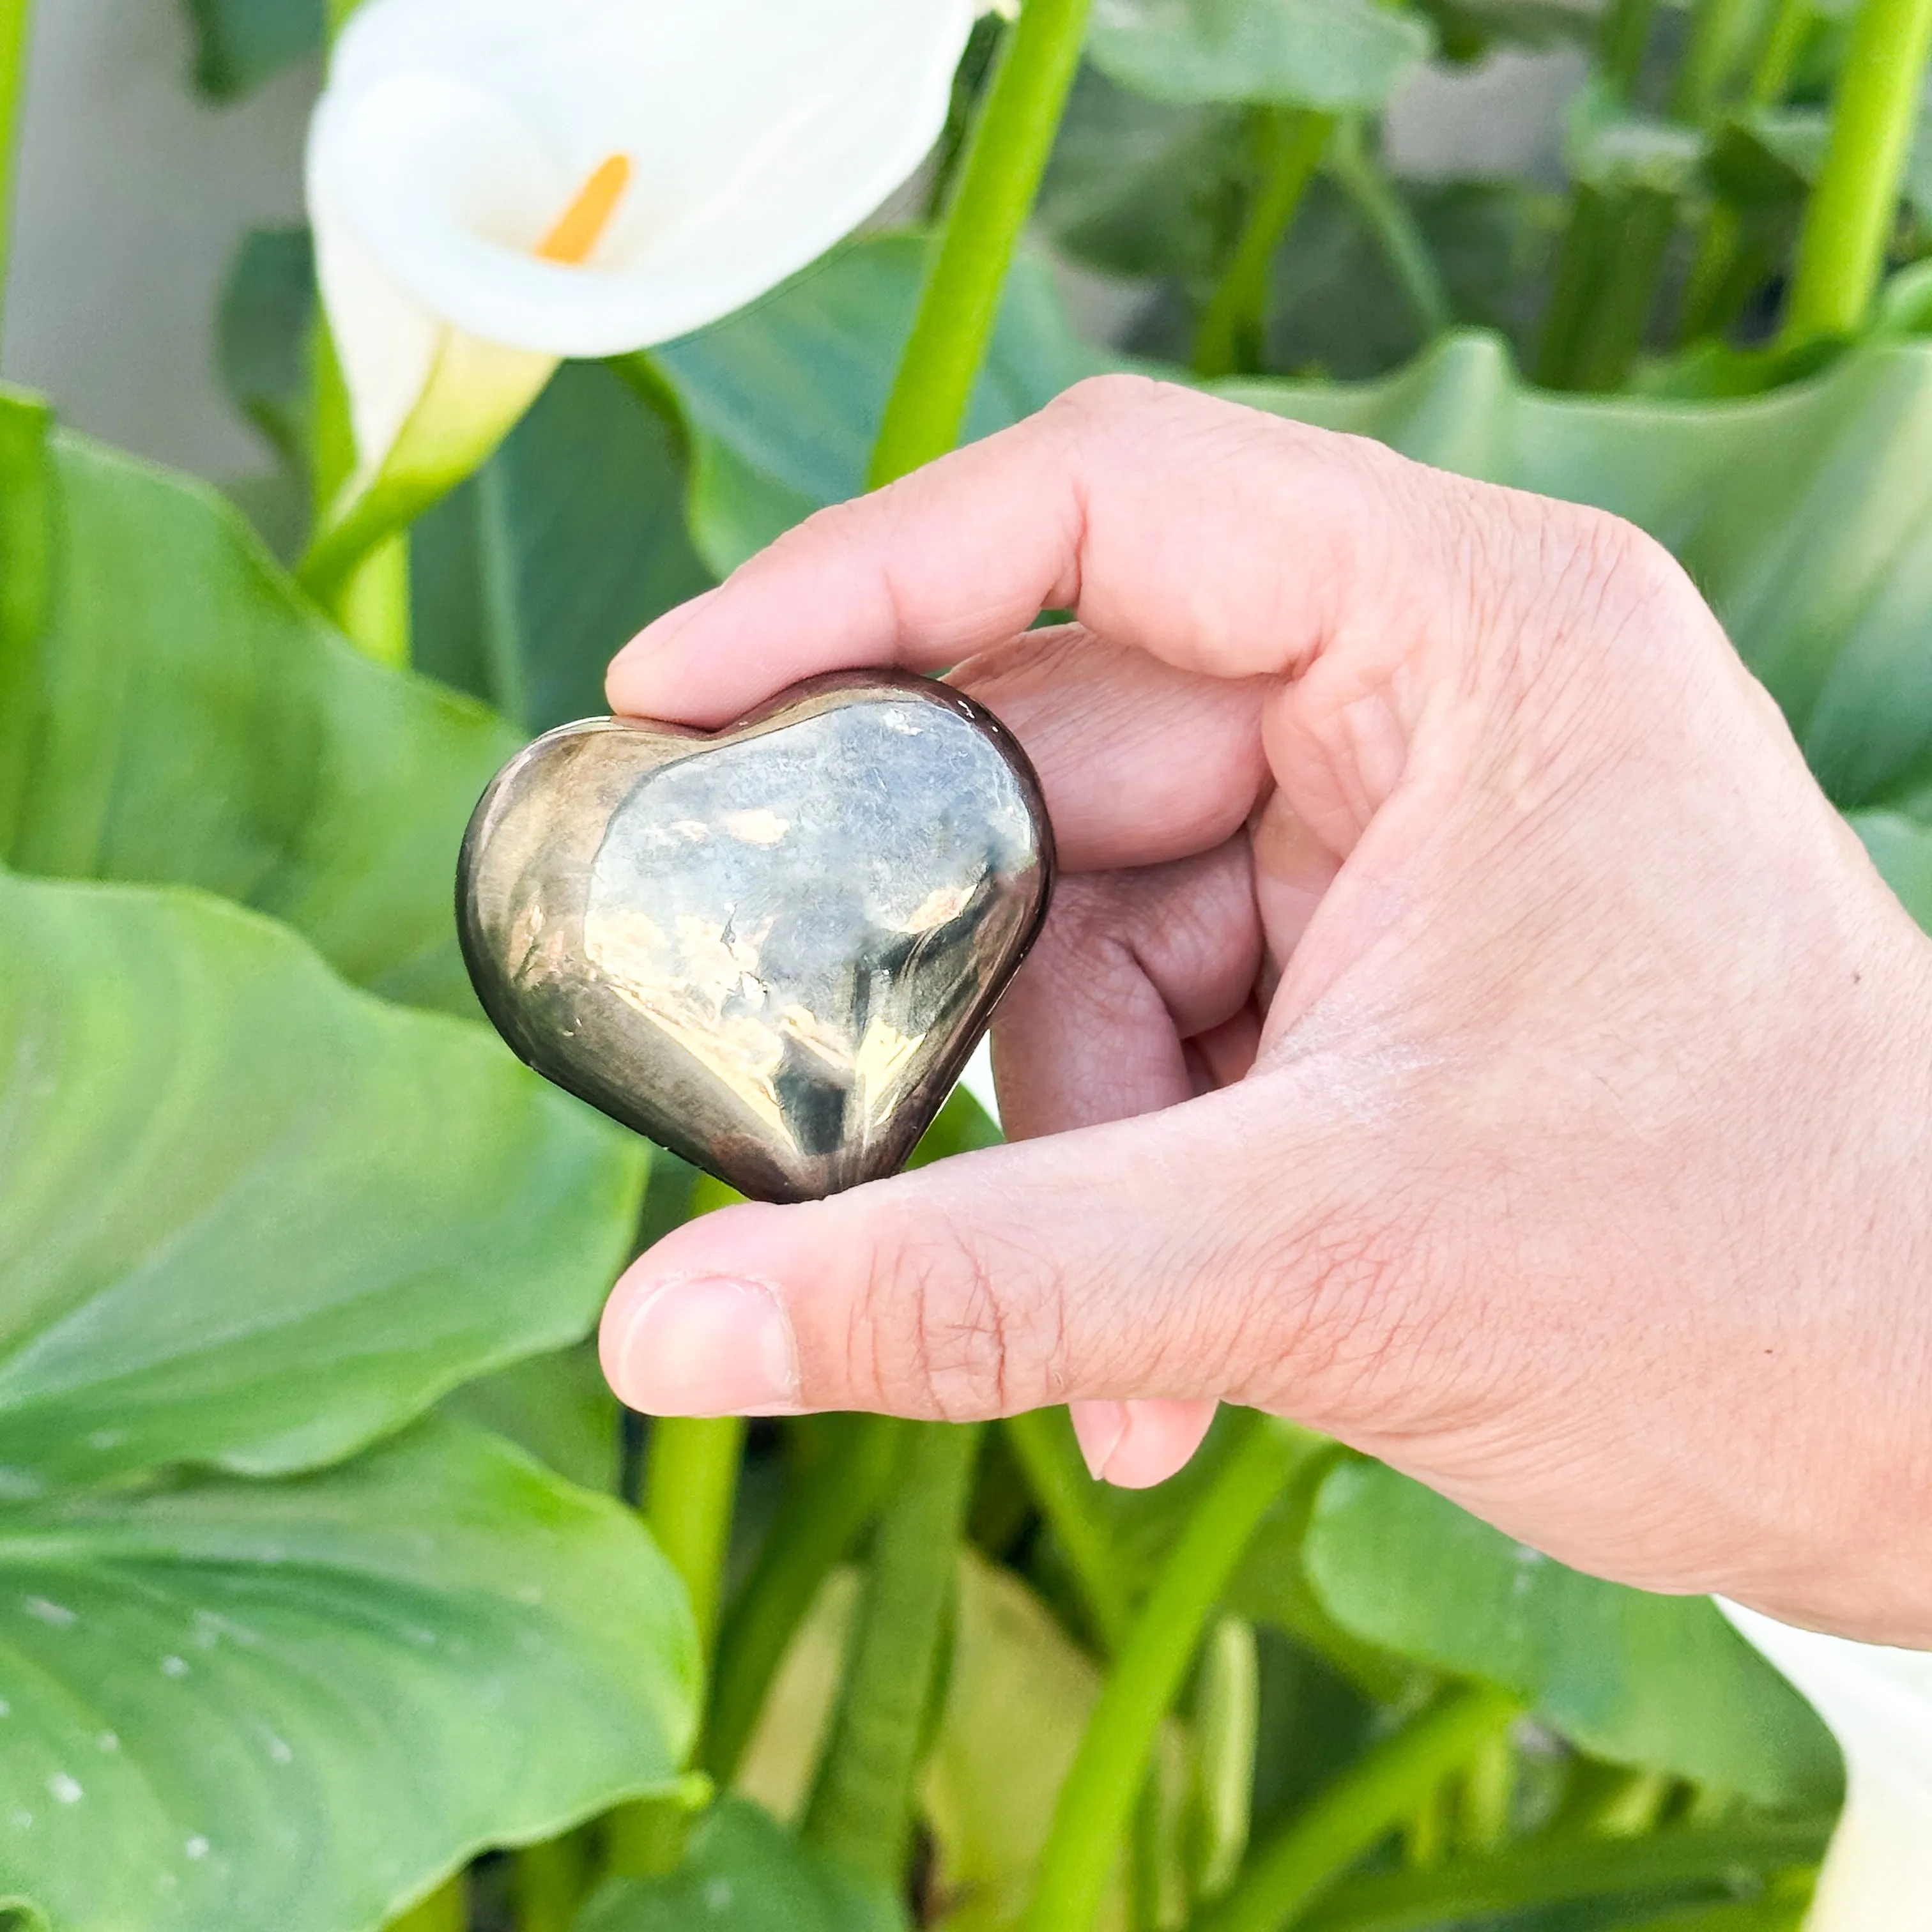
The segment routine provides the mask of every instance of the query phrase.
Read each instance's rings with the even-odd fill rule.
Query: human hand
[[[1052,916],[994,1025],[995,1069],[1010,1143],[800,1207],[736,1207],[678,1228],[632,1266],[605,1311],[603,1360],[620,1396],[659,1414],[862,1408],[963,1420],[1072,1400],[1090,1457],[1117,1482],[1158,1480],[1190,1454],[1218,1397],[1282,1412],[1378,1456],[1563,1561],[1654,1589],[1719,1591],[1782,1617],[1893,1642],[1932,1642],[1932,952],[1811,780],[1782,718],[1667,554],[1614,518],[1427,470],[1382,448],[1138,379],[1108,378],[877,494],[820,514],[626,648],[608,680],[615,710],[715,726],[806,674],[859,663],[943,667],[1010,724],[1040,771],[1064,866]],[[1042,608],[1072,608],[1076,624],[1027,632]]]

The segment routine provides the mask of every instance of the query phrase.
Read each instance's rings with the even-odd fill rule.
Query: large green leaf
[[[700,1666],[683,1592],[640,1526],[620,1507],[571,1489],[486,1435],[436,1423],[326,1474],[266,1484],[214,1478],[155,1492],[59,1498],[0,1510],[0,1918],[56,1932],[366,1932],[487,1845],[542,1838],[621,1798],[664,1787],[675,1778],[693,1730]]]
[[[1718,610],[1747,661],[1781,703],[1826,789],[1846,808],[1912,802],[1932,781],[1932,344],[1879,343],[1844,358],[1822,375],[1771,394],[1731,402],[1684,403],[1634,397],[1559,398],[1522,384],[1501,344],[1490,338],[1451,338],[1396,378],[1354,388],[1257,382],[1230,385],[1228,394],[1276,412],[1374,436],[1436,466],[1608,508],[1645,527],[1675,552]]]
[[[1690,1778],[1771,1804],[1828,1803],[1837,1791],[1839,1762],[1830,1735],[1796,1693],[1733,1630],[1708,1599],[1654,1595],[1588,1577],[1516,1543],[1423,1486],[1377,1463],[1354,1460],[1331,1471],[1317,1497],[1304,1551],[1309,1575],[1331,1615],[1360,1636],[1420,1662],[1498,1683],[1523,1696],[1556,1728],[1594,1754]]]
[[[1898,813],[1880,812],[1851,814],[1850,820],[1883,878],[1921,927],[1932,933],[1932,828]]]
[[[439,1405],[442,1414],[490,1429],[571,1481],[599,1492],[613,1493],[618,1486],[622,1460],[622,1409],[602,1372],[594,1345],[588,1341],[526,1358],[461,1385]]]
[[[624,1255],[643,1180],[643,1148],[520,1068],[478,1025],[394,1008],[341,984],[292,933],[198,892],[28,880],[0,874],[0,1493],[18,1496],[182,1460],[274,1472],[326,1462],[401,1424],[467,1376],[581,1335]]]
[[[1174,277],[1193,286],[1211,282],[1236,238],[1250,198],[1255,160],[1243,110],[1225,104],[1161,102],[1118,85],[1088,64],[1077,74],[1040,193],[1036,218],[1059,250],[1106,273],[1120,277]]]
[[[918,236],[893,235],[854,244],[817,265],[768,298],[712,328],[652,352],[646,368],[667,383],[688,424],[692,441],[691,524],[700,552],[720,575],[818,508],[859,494],[891,382],[916,305],[926,244]],[[974,393],[964,439],[982,437],[1035,410],[1069,385],[1109,364],[1074,334],[1042,265],[1022,259],[1009,281],[986,368]]]
[[[1453,335],[1396,376],[1358,386],[1254,380],[1228,384],[1226,393],[1258,407],[1376,438],[1436,466],[1608,508],[1644,526],[1678,555],[1790,718],[1814,769],[1841,807],[1918,808],[1920,792],[1932,792],[1932,342],[1877,342],[1842,358],[1820,375],[1763,395],[1716,401],[1556,396],[1522,382],[1504,345],[1492,335]],[[659,353],[662,368],[692,422],[697,448],[692,510],[701,548],[723,568],[818,507],[855,494],[916,284],[917,244],[895,238],[858,246],[739,318]],[[1044,278],[1022,276],[1008,304],[994,367],[980,391],[970,433],[984,434],[1096,368],[1100,358],[1076,343]]]
[[[1406,74],[1431,50],[1432,33],[1425,20],[1370,0],[1097,0],[1088,46],[1093,61],[1117,81],[1159,98],[1180,100],[1280,101],[1330,110],[1374,108],[1385,104]]]
[[[347,976],[391,995],[475,1012],[456,947],[451,899],[455,855],[470,810],[517,736],[472,701],[368,661],[307,605],[232,508],[210,491],[58,430],[42,439],[42,414],[32,404],[0,398],[0,860],[34,873],[200,885],[295,924]]]
[[[636,629],[715,580],[694,552],[683,520],[683,458],[662,416],[607,367],[567,363],[482,471],[424,517],[415,531],[412,552],[416,662],[421,668],[488,700],[504,716],[531,733],[604,710],[603,674],[610,658]]]
[[[760,1808],[742,1799],[726,1799],[712,1808],[693,1832],[686,1857],[676,1870],[664,1877],[609,1880],[576,1919],[575,1932],[898,1932],[908,1923],[902,1908],[890,1897],[866,1886],[794,1838]]]

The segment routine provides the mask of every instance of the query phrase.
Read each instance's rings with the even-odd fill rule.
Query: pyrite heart
[[[1044,920],[1054,868],[1052,834],[1036,776],[1010,734],[985,710],[944,685],[897,674],[840,674],[811,680],[715,734],[635,720],[587,719],[538,737],[499,773],[475,812],[459,861],[458,916],[464,956],[483,1008],[520,1058],[556,1083],[758,1198],[814,1198],[896,1171],[941,1105]]]

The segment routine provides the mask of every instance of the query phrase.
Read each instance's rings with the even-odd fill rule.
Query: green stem
[[[874,488],[913,470],[952,448],[962,428],[972,388],[988,350],[1008,268],[1038,190],[1080,54],[1090,0],[1025,0],[1018,21],[1007,38],[973,133],[872,457],[869,484]]]
[[[1598,38],[1598,67],[1603,80],[1618,93],[1627,98],[1634,93],[1640,78],[1658,0],[1614,0],[1600,21]]]
[[[486,462],[474,477],[471,505],[478,567],[483,656],[489,700],[500,715],[524,732],[530,731],[526,644],[519,614],[515,541],[507,464],[493,460]]]
[[[1762,0],[1696,0],[1689,38],[1672,87],[1669,109],[1673,118],[1689,124],[1700,125],[1717,111],[1736,77],[1759,16]]]
[[[1576,373],[1598,302],[1600,284],[1616,265],[1612,244],[1617,223],[1615,198],[1586,182],[1574,183],[1550,302],[1538,349],[1534,375],[1540,385],[1556,389],[1579,387]],[[1596,64],[1603,81],[1614,93],[1628,100],[1640,81],[1657,0],[1613,0],[1598,26]]]
[[[828,1574],[848,1554],[884,1499],[898,1456],[903,1426],[888,1418],[865,1415],[850,1418],[849,1432],[836,1451],[786,1501],[764,1544],[755,1568],[739,1592],[720,1631],[700,1761],[720,1785],[728,1784],[752,1736],[778,1668]]]
[[[716,1629],[746,1424],[741,1417],[701,1418],[659,1418],[652,1422],[646,1466],[643,1514],[654,1538],[686,1583],[703,1648],[709,1655]]]
[[[1330,146],[1330,166],[1336,179],[1366,223],[1427,337],[1436,335],[1453,326],[1454,312],[1429,247],[1406,201],[1369,150],[1359,118],[1340,123]]]
[[[388,1924],[384,1932],[466,1932],[469,1924],[467,1874],[459,1872],[414,1907]]]
[[[1277,247],[1292,222],[1318,166],[1334,124],[1333,116],[1311,110],[1278,108],[1264,110],[1263,174],[1234,250],[1201,319],[1194,345],[1193,368],[1203,377],[1219,377],[1261,366],[1260,346],[1267,307],[1270,266]]]
[[[1462,1772],[1457,1838],[1460,1844],[1470,1851],[1492,1852],[1502,1846],[1509,1835],[1515,1790],[1516,1760],[1512,1742],[1507,1732],[1498,1732],[1478,1751]]]
[[[586,1891],[590,1875],[583,1840],[579,1834],[573,1834],[523,1848],[514,1855],[510,1875],[510,1892],[516,1932],[569,1932]]]
[[[1760,212],[1748,220],[1736,206],[1719,200],[1707,214],[1684,298],[1682,334],[1685,340],[1720,337],[1729,328],[1753,292],[1771,271],[1784,245],[1778,225]],[[1814,14],[1812,0],[1774,0],[1759,34],[1744,93],[1748,105],[1759,110],[1778,106],[1785,100]]]
[[[1575,184],[1534,368],[1536,382],[1547,388],[1566,389],[1574,387],[1582,341],[1588,328],[1600,271],[1606,254],[1612,217],[1612,202],[1605,193],[1586,182]]]
[[[1132,1605],[1113,1547],[1111,1532],[1096,1504],[1102,1486],[1088,1472],[1064,1408],[1034,1411],[1007,1418],[1001,1426],[1036,1502],[1067,1557],[1076,1587],[1102,1646],[1110,1654],[1117,1652],[1131,1623]]]
[[[25,94],[28,58],[30,48],[32,0],[0,0],[0,290],[4,290],[10,265],[15,190],[14,172],[20,140],[21,110]]]
[[[1026,1932],[1085,1932],[1096,1916],[1156,1747],[1160,1726],[1198,1646],[1205,1625],[1257,1527],[1318,1439],[1256,1415],[1178,1538],[1125,1641],[1094,1710],[1058,1798],[1024,1924]]]
[[[410,550],[406,534],[399,534],[369,549],[354,568],[331,584],[319,602],[352,640],[376,662],[406,668],[411,658]],[[310,494],[314,520],[318,524],[355,467],[355,447],[348,394],[326,320],[318,312],[310,344],[311,409]],[[360,0],[328,0],[326,22],[332,40]]]
[[[1666,250],[1676,226],[1678,203],[1674,194],[1648,188],[1626,190],[1610,197],[1606,248],[1591,310],[1576,347],[1567,386],[1590,392],[1612,392],[1624,385],[1641,350]]]
[[[1748,100],[1756,107],[1772,107],[1783,104],[1789,92],[1815,12],[1811,0],[1779,0],[1757,56],[1747,90]]]
[[[1838,83],[1825,162],[1808,206],[1800,239],[1784,340],[1790,347],[1852,334],[1863,325],[1880,280],[1914,135],[1928,52],[1932,52],[1932,0],[1861,0]]]
[[[1314,1802],[1256,1853],[1226,1898],[1202,1920],[1198,1932],[1276,1932],[1335,1886],[1353,1864],[1419,1808],[1446,1777],[1512,1721],[1518,1707],[1507,1695],[1485,1688],[1454,1691],[1400,1731],[1376,1746],[1330,1784]],[[1402,1874],[1414,1884],[1441,1881],[1440,1870],[1424,1874]]]
[[[1456,1861],[1426,1873],[1379,1872],[1359,1876],[1337,1888],[1304,1921],[1306,1932],[1410,1932],[1537,1907],[1672,1888],[1745,1872],[1768,1876],[1820,1858],[1831,1832],[1830,1820],[1776,1819],[1716,1828],[1670,1830],[1641,1838],[1603,1839],[1568,1834],[1552,1834],[1484,1856]],[[1381,1749],[1387,1750],[1410,1734],[1405,1731]],[[1257,1918],[1248,1922],[1256,1928],[1277,1922]],[[1227,1932],[1217,1918],[1213,1932]]]
[[[853,1869],[896,1889],[902,1884],[910,1837],[913,1789],[957,1572],[960,1540],[982,1430],[980,1426],[926,1423],[906,1429],[888,1502],[875,1529],[843,1694],[803,1826],[805,1836]]]

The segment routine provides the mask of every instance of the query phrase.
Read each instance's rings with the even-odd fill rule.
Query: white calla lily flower
[[[350,398],[357,471],[335,506],[336,549],[347,556],[358,540],[342,526],[381,487],[391,526],[474,468],[527,406],[560,358],[610,356],[672,339],[730,314],[812,260],[868,216],[915,171],[944,128],[954,72],[982,0],[365,0],[338,40],[308,138],[308,191],[322,297]]]
[[[1932,1654],[1869,1645],[1789,1627],[1754,1612],[1725,1602],[1720,1605],[1740,1630],[1813,1705],[1838,1738],[1846,1760],[1847,1798],[1806,1923],[1807,1932],[1927,1932],[1932,1928]]]

